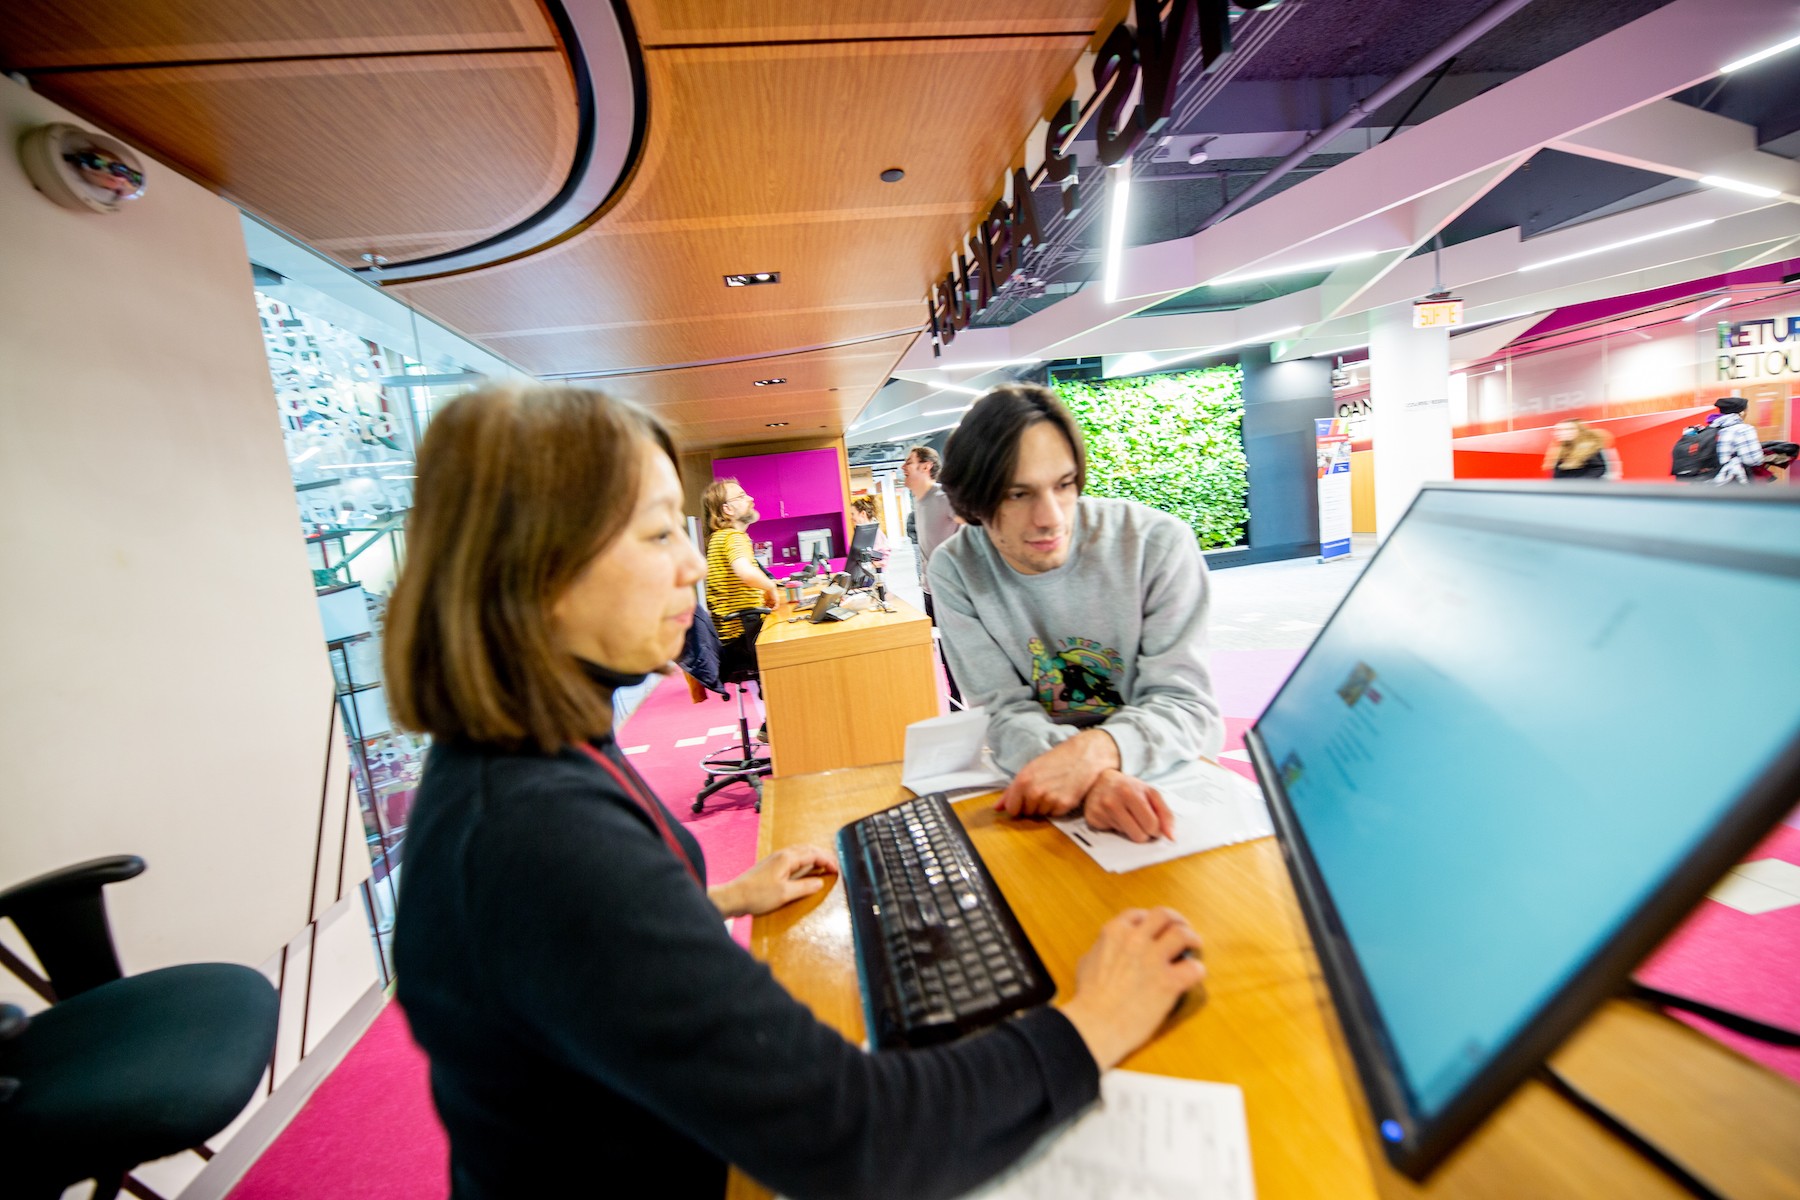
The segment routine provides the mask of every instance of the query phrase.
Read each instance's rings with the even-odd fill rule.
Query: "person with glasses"
[[[731,643],[743,634],[742,622],[725,616],[748,607],[776,607],[777,586],[756,560],[747,527],[761,518],[752,498],[733,477],[713,481],[703,493],[704,517],[709,534],[705,586],[708,607],[712,614],[722,643]]]

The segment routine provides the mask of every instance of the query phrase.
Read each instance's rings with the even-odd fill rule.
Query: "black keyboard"
[[[942,793],[911,800],[847,825],[838,833],[837,846],[853,927],[866,1024],[872,1044],[879,1049],[937,1044],[999,1021],[1014,1012],[1049,1001],[1056,991],[1054,983]]]

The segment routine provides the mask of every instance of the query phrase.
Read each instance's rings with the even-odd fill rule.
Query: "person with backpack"
[[[1748,468],[1761,465],[1764,456],[1755,428],[1744,422],[1742,415],[1747,410],[1747,401],[1740,395],[1721,397],[1715,404],[1716,411],[1703,425],[1686,428],[1674,446],[1671,473],[1676,479],[1687,482],[1745,483],[1749,481]]]

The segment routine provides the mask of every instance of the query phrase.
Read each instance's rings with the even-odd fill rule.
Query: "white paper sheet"
[[[1120,834],[1092,829],[1080,813],[1052,821],[1107,872],[1122,873],[1223,846],[1272,835],[1273,825],[1259,786],[1228,769],[1208,762],[1195,762],[1162,777],[1146,781],[1159,790],[1175,819],[1175,838],[1136,843]]]
[[[1114,1070],[1102,1076],[1101,1103],[1013,1169],[968,1197],[972,1200],[1254,1200],[1255,1191],[1242,1090],[1235,1086]]]
[[[1009,777],[994,764],[985,747],[988,719],[985,708],[977,707],[910,724],[906,729],[902,785],[921,796],[934,792],[974,791],[1005,788]]]

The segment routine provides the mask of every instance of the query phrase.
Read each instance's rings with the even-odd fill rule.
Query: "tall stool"
[[[722,619],[740,621],[744,632],[738,637],[720,644],[720,681],[737,692],[739,737],[736,743],[709,754],[699,763],[709,779],[693,801],[692,812],[702,813],[706,799],[725,788],[739,782],[749,783],[756,795],[755,810],[760,813],[762,800],[762,779],[772,772],[772,759],[759,751],[748,726],[747,693],[752,682],[760,686],[755,647],[768,608],[754,607],[733,612]]]

